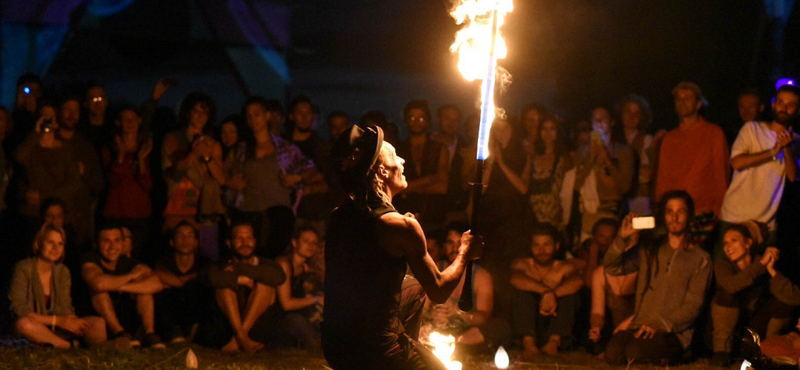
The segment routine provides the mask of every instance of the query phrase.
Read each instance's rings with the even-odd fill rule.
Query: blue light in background
[[[776,83],[775,88],[776,90],[780,88],[781,86],[786,85],[797,86],[795,81],[793,79],[789,78],[780,78]]]

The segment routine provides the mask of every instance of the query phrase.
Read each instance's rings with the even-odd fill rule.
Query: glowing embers
[[[461,362],[453,360],[453,354],[455,350],[455,338],[451,335],[442,334],[434,331],[429,336],[427,341],[422,341],[423,344],[430,347],[434,355],[446,366],[448,370],[461,370],[462,366]]]

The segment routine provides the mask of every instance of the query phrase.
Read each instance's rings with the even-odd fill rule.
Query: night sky
[[[509,57],[499,63],[513,75],[513,82],[506,94],[499,96],[499,105],[514,114],[526,103],[538,100],[570,122],[586,117],[595,105],[613,106],[621,96],[635,92],[649,99],[654,113],[654,128],[673,128],[676,124],[670,91],[681,80],[696,81],[702,88],[709,103],[706,117],[734,131],[739,124],[735,104],[736,96],[743,87],[757,87],[769,98],[775,78],[798,69],[797,33],[797,15],[790,19],[785,44],[788,52],[781,54],[784,45],[773,40],[775,21],[767,16],[761,0],[646,1],[600,0],[517,0],[503,30],[509,46]],[[433,107],[452,101],[466,110],[474,105],[478,95],[477,85],[466,83],[456,69],[456,58],[448,52],[457,28],[449,13],[449,1],[302,0],[286,2],[291,12],[288,45],[279,45],[292,74],[285,96],[272,96],[286,100],[299,93],[307,94],[318,103],[324,113],[343,108],[354,120],[369,109],[382,109],[397,123],[406,100],[427,98]],[[192,89],[208,89],[219,101],[221,116],[235,111],[248,92],[237,79],[237,72],[220,52],[220,46],[213,36],[197,39],[197,30],[209,19],[197,19],[191,0],[179,0],[163,3],[152,0],[140,0],[113,18],[75,28],[47,77],[57,82],[90,79],[111,86],[110,93],[132,101],[146,95],[157,77],[170,74],[179,76],[180,85],[163,103],[174,106],[181,96]]]

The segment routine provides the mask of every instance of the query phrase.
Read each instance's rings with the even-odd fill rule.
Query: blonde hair
[[[63,228],[56,226],[51,223],[45,223],[40,229],[35,236],[32,248],[33,252],[35,256],[39,257],[41,253],[41,248],[44,243],[51,232],[55,232],[59,234],[62,238],[62,242],[66,243],[66,234]],[[64,251],[60,258],[57,262],[63,261],[65,257],[66,251]]]

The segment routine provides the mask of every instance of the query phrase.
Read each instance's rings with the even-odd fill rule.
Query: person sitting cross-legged
[[[22,260],[15,265],[9,292],[12,313],[16,318],[14,329],[16,333],[35,343],[49,344],[57,348],[71,348],[74,340],[81,339],[87,346],[94,346],[106,341],[105,323],[101,317],[90,317],[80,318],[76,316],[71,299],[71,277],[68,268],[63,264],[66,236],[64,230],[51,224],[45,224],[36,235],[33,246],[35,256]]]
[[[260,350],[269,339],[276,323],[275,317],[267,310],[276,302],[276,287],[285,282],[286,276],[281,267],[273,261],[255,255],[256,241],[253,226],[245,222],[235,222],[230,226],[228,245],[232,257],[220,266],[211,266],[208,272],[211,286],[215,289],[216,300],[219,311],[199,328],[201,344],[222,349],[227,352],[238,352],[242,350],[253,352]]]
[[[531,257],[514,260],[512,266],[511,285],[515,288],[512,316],[513,327],[512,332],[517,337],[523,337],[524,357],[530,357],[540,352],[536,345],[537,341],[547,341],[540,349],[547,354],[556,355],[560,347],[567,347],[571,339],[571,335],[579,302],[578,292],[583,285],[583,281],[574,265],[569,261],[555,259],[559,246],[557,229],[549,223],[537,223],[531,230]]]
[[[164,290],[155,296],[156,307],[159,312],[156,318],[156,324],[158,331],[174,344],[191,340],[198,329],[204,315],[208,312],[209,302],[213,302],[213,293],[204,282],[207,278],[208,270],[211,264],[210,260],[198,254],[198,231],[190,222],[182,221],[174,228],[170,242],[173,252],[157,261],[155,272],[164,285]]]
[[[154,295],[163,289],[163,284],[148,266],[123,254],[123,232],[119,226],[109,224],[102,227],[98,233],[98,250],[84,257],[81,267],[81,273],[91,292],[91,299],[94,310],[105,319],[109,330],[114,338],[121,337],[132,339],[133,337],[128,330],[136,327],[138,318],[144,330],[146,346],[153,348],[165,348],[164,344],[154,330]],[[135,340],[131,340],[134,346],[141,343]]]

